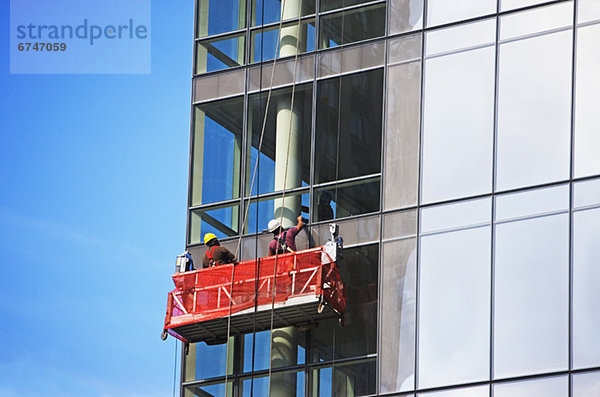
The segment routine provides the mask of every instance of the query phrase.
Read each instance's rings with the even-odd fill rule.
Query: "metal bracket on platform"
[[[343,238],[339,236],[339,226],[336,222],[329,225],[330,235],[330,240],[324,244],[324,251],[328,254],[332,261],[337,262],[338,258],[343,258]]]

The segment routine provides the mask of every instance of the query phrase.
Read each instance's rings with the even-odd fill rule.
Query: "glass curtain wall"
[[[215,7],[216,1],[198,0],[195,83],[197,87],[217,86],[216,94],[193,96],[206,99],[193,104],[188,244],[197,263],[204,252],[200,236],[210,231],[234,246],[241,237],[241,259],[264,255],[271,235],[263,232],[269,219],[282,212],[289,226],[300,213],[311,222],[299,247],[318,246],[328,239],[327,223],[335,219],[347,244],[340,270],[347,288],[348,312],[344,328],[332,321],[311,329],[281,329],[232,337],[229,351],[223,346],[192,345],[184,360],[182,389],[189,396],[219,395],[344,396],[385,395],[447,397],[532,396],[585,397],[600,394],[600,316],[597,311],[599,272],[600,176],[598,118],[600,15],[599,1],[435,0],[304,0],[300,2],[277,0],[226,1],[226,7]],[[269,96],[270,65],[278,57],[274,87]],[[285,355],[270,354],[283,338],[288,340]],[[294,77],[294,56],[298,53],[301,66]],[[241,80],[233,90],[229,75]]]

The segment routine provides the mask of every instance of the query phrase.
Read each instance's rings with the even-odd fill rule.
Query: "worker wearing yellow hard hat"
[[[202,261],[203,267],[209,267],[231,263],[236,264],[237,260],[234,254],[232,254],[226,247],[221,247],[218,239],[216,235],[212,233],[206,233],[204,236],[204,243],[208,248],[204,256]]]

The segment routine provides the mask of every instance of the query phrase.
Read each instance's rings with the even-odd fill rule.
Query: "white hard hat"
[[[268,224],[268,228],[269,232],[273,232],[278,229],[281,225],[280,221],[277,219],[271,219]]]

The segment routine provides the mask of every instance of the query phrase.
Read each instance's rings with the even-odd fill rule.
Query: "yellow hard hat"
[[[211,233],[206,233],[204,236],[204,243],[206,244],[210,241],[217,238],[217,236],[215,234]]]

